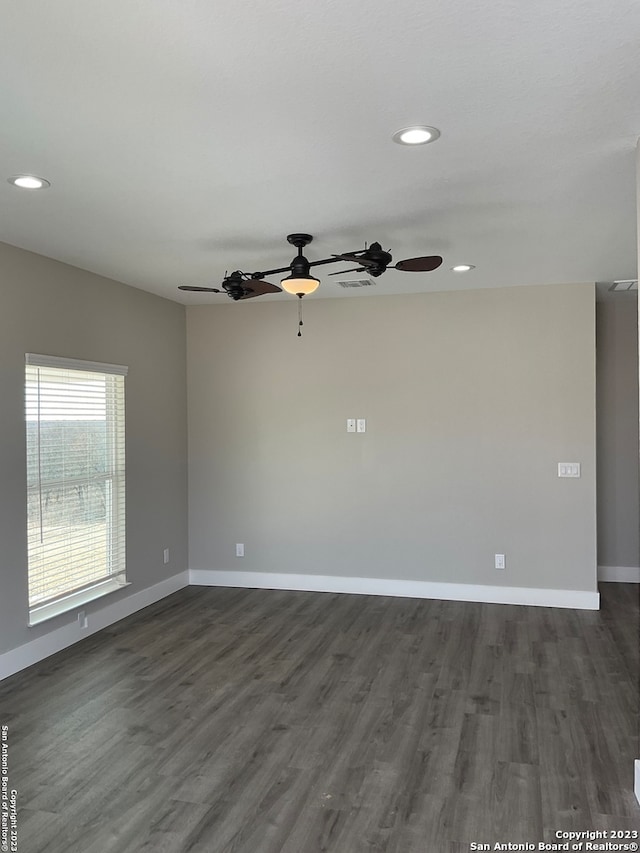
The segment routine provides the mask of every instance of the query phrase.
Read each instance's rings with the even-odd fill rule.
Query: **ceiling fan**
[[[287,241],[298,249],[298,253],[287,267],[255,272],[250,274],[237,270],[225,276],[220,288],[180,285],[178,289],[185,291],[225,293],[235,301],[257,297],[265,294],[286,291],[301,298],[317,289],[320,281],[309,274],[309,269],[314,266],[345,262],[358,265],[345,273],[365,271],[373,277],[378,277],[388,269],[411,272],[427,272],[437,269],[442,263],[442,257],[436,255],[411,258],[399,261],[392,266],[392,254],[382,249],[381,243],[375,242],[368,247],[341,254],[334,254],[329,258],[316,261],[308,261],[302,253],[303,247],[310,243],[313,238],[310,234],[295,233],[287,236]],[[289,271],[290,275],[281,281],[282,287],[265,281],[264,278]],[[335,275],[340,273],[329,273]]]

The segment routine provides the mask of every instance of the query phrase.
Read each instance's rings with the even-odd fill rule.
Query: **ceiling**
[[[274,0],[264,3],[241,0],[112,0],[108,4],[89,0],[6,0],[1,7],[0,240],[188,304],[226,302],[227,296],[179,293],[177,284],[219,286],[226,269],[251,271],[288,265],[295,251],[285,240],[288,232],[307,231],[316,239],[304,252],[310,260],[355,250],[376,239],[398,259],[441,253],[445,263],[434,273],[387,272],[370,288],[343,290],[336,282],[364,275],[327,276],[349,265],[320,268],[318,297],[636,278],[635,147],[640,131],[640,4],[635,0],[554,0],[481,2],[477,0],[350,0]],[[431,124],[442,132],[436,143],[413,148],[393,144],[391,134],[408,124]],[[4,179],[24,172],[43,176],[52,183],[46,191],[20,191]],[[477,269],[458,275],[449,268],[465,261]],[[261,297],[261,301],[291,298],[280,294]]]

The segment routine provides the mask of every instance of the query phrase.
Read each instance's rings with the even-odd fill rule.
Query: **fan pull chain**
[[[297,294],[299,299],[298,306],[298,315],[299,323],[298,337],[303,336],[300,327],[304,326],[303,325],[302,312],[302,298],[303,294]]]

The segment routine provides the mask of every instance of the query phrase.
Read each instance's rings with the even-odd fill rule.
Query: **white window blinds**
[[[64,601],[69,599],[69,607],[75,606],[74,594],[90,590],[102,594],[125,582],[125,448],[124,367],[27,354],[25,371],[28,505],[27,510],[29,599],[30,615],[56,604],[55,613],[64,610]]]

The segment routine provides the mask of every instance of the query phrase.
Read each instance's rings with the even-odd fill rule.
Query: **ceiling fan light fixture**
[[[320,281],[310,275],[305,275],[293,274],[281,280],[281,287],[288,293],[294,295],[308,295],[314,292],[320,286]]]
[[[16,175],[7,179],[9,183],[21,189],[35,190],[40,189],[45,189],[50,187],[50,182],[43,178],[33,175],[25,175]]]
[[[401,129],[395,132],[392,137],[393,141],[402,145],[412,146],[423,145],[437,140],[440,136],[440,131],[436,128],[428,126],[410,126]]]
[[[459,273],[463,273],[475,269],[475,265],[465,264],[460,264],[452,267],[452,271]]]

